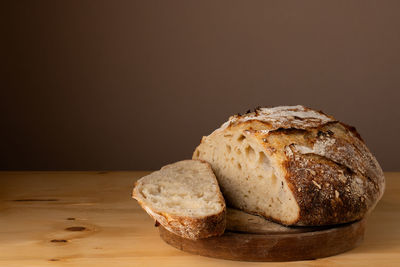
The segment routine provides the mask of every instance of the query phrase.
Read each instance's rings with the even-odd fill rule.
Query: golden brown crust
[[[133,196],[147,213],[156,221],[162,225],[163,227],[172,232],[185,238],[196,240],[213,236],[218,236],[223,234],[225,230],[226,224],[226,206],[220,213],[209,216],[207,216],[196,218],[184,216],[179,216],[171,214],[163,213],[157,211],[152,209],[137,198],[134,194]]]
[[[297,129],[308,129],[317,127],[330,122],[336,122],[335,118],[326,114],[321,111],[314,110],[303,106],[290,106],[288,107],[262,108],[258,107],[252,112],[241,115],[239,114],[231,117],[227,123],[227,127],[235,126],[248,122],[254,122],[258,121],[264,123],[264,130],[272,131],[280,129],[288,129],[292,128]]]
[[[360,219],[374,207],[383,194],[385,184],[383,172],[375,158],[371,153],[354,127],[339,122],[334,118],[319,111],[314,111],[308,108],[300,106],[279,108],[275,109],[258,109],[253,113],[234,116],[217,131],[240,131],[256,138],[263,147],[266,154],[277,162],[279,169],[285,174],[285,178],[300,208],[298,220],[290,224],[305,225],[323,225],[345,223]],[[302,116],[292,116],[298,111]],[[275,221],[279,222],[279,218],[271,218]]]
[[[286,178],[300,208],[300,215],[296,225],[321,225],[345,223],[361,219],[368,210],[367,197],[372,198],[374,194],[369,190],[360,194],[359,189],[364,190],[364,185],[359,184],[357,181],[363,181],[357,175],[347,168],[325,158],[315,154],[307,154],[303,155],[294,150],[293,146],[288,146],[291,151],[290,155],[285,163],[287,174]]]
[[[282,166],[286,171],[286,180],[295,197],[300,208],[300,215],[296,225],[322,225],[344,223],[360,219],[372,208],[382,196],[384,188],[384,178],[382,170],[376,160],[365,145],[354,128],[342,127],[342,123],[329,123],[329,124],[307,129],[283,131],[279,133],[270,132],[269,135],[280,134],[286,135],[287,140],[276,147],[273,146],[275,150],[284,150],[286,159],[282,161]],[[299,135],[305,138],[299,140]]]

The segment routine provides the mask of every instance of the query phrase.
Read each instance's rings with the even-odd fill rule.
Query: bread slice
[[[193,159],[201,159],[210,163],[217,178],[227,204],[247,212],[260,215],[286,225],[324,225],[345,223],[360,219],[374,207],[384,192],[385,182],[382,170],[375,158],[370,152],[355,129],[321,112],[301,106],[283,106],[272,108],[258,108],[243,115],[234,115],[218,129],[202,139],[201,143],[194,152]]]
[[[203,161],[197,160],[184,160],[163,167],[158,171],[152,173],[140,179],[136,184],[133,191],[133,196],[147,213],[168,230],[183,237],[195,240],[223,234],[226,224],[226,207],[215,176],[209,164]]]

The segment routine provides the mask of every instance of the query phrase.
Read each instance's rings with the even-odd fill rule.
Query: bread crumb
[[[339,198],[339,194],[340,195],[338,191],[336,189],[335,191],[335,197],[338,198]]]

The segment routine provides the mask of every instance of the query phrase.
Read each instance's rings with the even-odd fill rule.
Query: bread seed
[[[321,187],[318,183],[313,180],[312,181],[316,187],[317,186],[320,190],[321,188]]]

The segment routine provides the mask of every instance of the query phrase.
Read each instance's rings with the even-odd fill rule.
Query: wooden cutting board
[[[161,226],[159,228],[159,232],[162,239],[171,246],[190,253],[209,257],[233,260],[250,261],[284,261],[307,260],[330,256],[345,252],[355,247],[362,242],[365,228],[365,220],[358,221],[353,223],[333,226],[315,227],[287,227],[271,222],[260,217],[252,215],[233,209],[228,209],[227,214],[227,229],[222,236],[202,239],[196,241],[183,238],[170,232]]]

